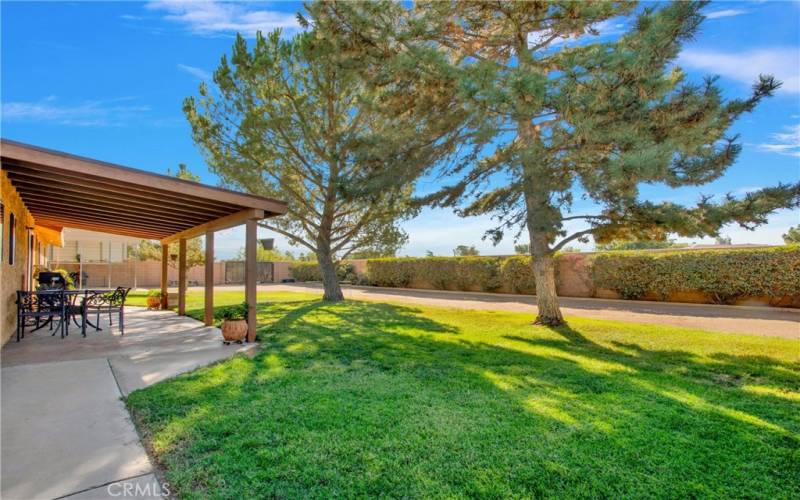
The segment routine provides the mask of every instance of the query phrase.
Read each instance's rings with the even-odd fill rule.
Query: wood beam
[[[99,206],[94,206],[90,203],[74,204],[70,202],[23,197],[23,202],[31,212],[50,213],[75,216],[79,218],[91,217],[122,222],[135,222],[141,225],[177,230],[176,228],[191,226],[194,222],[170,218],[168,214],[161,214],[158,218],[140,214],[118,212],[112,208],[107,209]]]
[[[40,215],[34,215],[34,218],[37,223],[82,229],[126,236],[131,236],[145,239],[156,240],[160,240],[165,234],[161,232],[143,230],[127,227],[89,223],[79,223],[72,220],[63,220]]]
[[[165,310],[169,309],[168,296],[168,271],[169,249],[169,244],[162,244],[161,247],[161,295],[161,309]]]
[[[184,237],[179,240],[178,275],[179,273],[178,282],[178,315],[185,315],[186,309],[187,270],[187,241]]]
[[[256,278],[257,274],[257,265],[256,261],[257,251],[257,219],[247,219],[246,224],[245,261],[245,296],[248,307],[248,313],[247,320],[248,324],[247,341],[254,342],[256,337],[256,328],[257,320],[256,316],[257,284]]]
[[[205,301],[204,320],[206,326],[211,326],[214,322],[214,231],[207,231],[205,237],[205,285],[204,289],[205,295]]]
[[[62,226],[69,226],[68,222],[73,222],[84,225],[91,224],[97,225],[132,229],[136,229],[162,235],[170,233],[176,229],[170,227],[165,227],[158,224],[147,224],[136,221],[128,221],[113,217],[105,217],[101,215],[93,214],[85,214],[77,213],[66,210],[60,214],[58,210],[44,209],[25,204],[26,208],[30,211],[34,219],[46,219],[62,221]]]
[[[65,191],[58,189],[56,194],[51,190],[31,188],[24,185],[15,184],[17,191],[24,199],[37,199],[66,201],[75,205],[84,205],[88,204],[93,207],[112,210],[116,213],[136,214],[141,215],[146,214],[152,217],[163,218],[166,212],[176,214],[175,218],[196,224],[204,222],[208,219],[196,212],[177,212],[171,209],[167,212],[152,205],[141,203],[134,203],[121,199],[112,199],[87,193]]]
[[[204,203],[195,201],[191,199],[178,198],[160,193],[128,190],[103,183],[95,183],[76,177],[26,170],[9,170],[10,165],[4,164],[3,167],[14,185],[21,184],[39,186],[45,185],[54,187],[60,191],[69,191],[81,193],[89,193],[107,198],[129,200],[137,203],[150,205],[170,210],[216,212],[221,216],[236,209],[236,205],[224,205],[217,203]]]
[[[170,243],[182,239],[190,239],[201,235],[209,231],[217,231],[240,225],[249,220],[254,220],[263,219],[265,215],[264,211],[260,209],[246,209],[185,230],[166,237],[162,239],[162,243]]]
[[[155,174],[117,165],[6,140],[2,140],[2,156],[8,159],[30,163],[57,171],[114,180],[119,183],[125,183],[175,194],[189,196],[247,207],[252,207],[278,214],[286,213],[286,204],[275,200],[208,186],[163,175]]]

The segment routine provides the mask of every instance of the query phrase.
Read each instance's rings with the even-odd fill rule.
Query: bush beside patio
[[[683,497],[692,496],[790,498],[800,495],[796,464],[800,441],[800,368],[795,341],[571,318],[569,328],[531,327],[529,314],[420,308],[346,301],[332,306],[302,295],[283,294],[258,308],[262,351],[253,359],[241,357],[130,394],[128,406],[175,495],[184,497],[239,497],[244,490],[252,497],[370,497],[388,493],[400,497],[539,497]]]

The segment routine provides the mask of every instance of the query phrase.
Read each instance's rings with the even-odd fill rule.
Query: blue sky
[[[4,2],[0,3],[2,137],[162,173],[183,161],[207,183],[217,183],[193,143],[181,109],[182,99],[196,93],[199,81],[208,79],[222,55],[229,52],[237,30],[251,37],[258,28],[265,31],[280,27],[290,33],[297,28],[294,12],[302,6],[295,3],[162,2]],[[722,179],[700,188],[674,190],[650,185],[642,190],[646,199],[693,203],[702,194],[744,193],[748,190],[800,179],[800,2],[714,2],[705,9],[708,16],[696,40],[686,45],[678,63],[695,79],[716,73],[727,97],[744,96],[758,73],[774,73],[785,85],[776,95],[737,123],[731,132],[740,134],[745,151]],[[483,254],[510,253],[514,243],[508,239],[495,248],[480,236],[493,225],[487,217],[461,219],[447,210],[425,210],[416,219],[403,223],[411,239],[400,254],[423,255],[427,249],[446,256],[458,244],[475,244]],[[773,215],[769,224],[753,232],[730,226],[723,231],[736,243],[781,243],[780,235],[800,221],[798,212],[783,211]],[[216,241],[220,257],[228,257],[244,244],[242,230],[221,232]],[[625,27],[609,22],[600,31],[611,37]],[[419,189],[434,188],[427,180]],[[278,247],[290,248],[280,237]]]

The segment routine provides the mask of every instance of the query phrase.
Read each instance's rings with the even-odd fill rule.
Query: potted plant
[[[148,290],[147,297],[146,301],[148,309],[158,309],[161,307],[162,297],[162,292],[159,290]]]
[[[221,308],[216,314],[217,318],[222,320],[221,331],[226,345],[232,342],[241,343],[246,338],[248,330],[247,315],[248,317],[248,306],[246,301],[238,305]]]

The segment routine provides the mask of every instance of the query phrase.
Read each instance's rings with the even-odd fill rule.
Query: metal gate
[[[243,283],[245,280],[245,263],[241,261],[227,261],[225,264],[225,283],[230,284]],[[256,279],[257,283],[267,283],[273,281],[274,273],[274,267],[272,262],[257,262]]]

